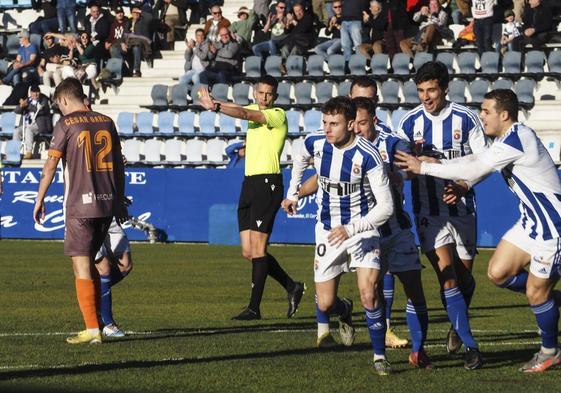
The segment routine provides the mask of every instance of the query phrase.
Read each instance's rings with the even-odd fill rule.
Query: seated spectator
[[[505,22],[502,26],[502,34],[500,43],[501,45],[501,53],[507,50],[512,51],[519,51],[522,38],[521,31],[522,27],[521,23],[515,21],[515,15],[513,10],[508,10],[504,12]]]
[[[350,60],[353,50],[358,51],[358,49],[362,43],[362,32],[363,12],[368,11],[369,7],[368,0],[346,0],[343,2],[342,15],[341,40],[344,57],[346,62]]]
[[[430,0],[429,6],[422,6],[420,10],[413,14],[413,21],[419,24],[419,32],[415,38],[406,38],[400,42],[401,51],[413,57],[413,51],[418,52],[432,52],[436,49],[436,45],[441,44],[443,38],[449,39],[453,38],[453,34],[447,26],[448,16],[446,12],[442,9],[438,0]]]
[[[32,159],[34,137],[41,133],[52,134],[52,120],[49,101],[48,97],[41,93],[38,85],[34,85],[30,88],[29,97],[20,99],[19,105],[16,106],[15,113],[22,115],[22,126],[17,127],[14,131],[12,140],[24,140],[24,159]]]
[[[4,84],[9,84],[16,85],[22,81],[22,79],[34,79],[36,76],[36,65],[38,58],[39,52],[35,45],[30,42],[29,33],[25,28],[18,35],[20,43],[20,48],[19,46],[15,62],[13,62],[12,67],[4,77],[1,82]]]
[[[153,10],[160,13],[159,18],[169,29],[166,35],[166,39],[169,50],[174,50],[175,34],[175,26],[185,26],[187,22],[186,18],[187,0],[158,0]]]
[[[76,0],[57,0],[56,9],[57,7],[57,14],[59,30],[62,34],[66,33],[68,27],[72,33],[77,33],[76,12]]]
[[[51,31],[59,31],[56,4],[56,0],[32,0],[31,2],[33,10],[39,11],[43,10],[43,16],[39,16],[36,21],[32,22],[29,26],[29,30],[31,34],[38,34],[43,35]]]
[[[40,62],[37,70],[40,78],[42,78],[43,84],[49,87],[53,86],[50,80],[54,81],[55,88],[62,80],[62,76],[61,72],[63,65],[62,66],[61,56],[66,52],[60,45],[55,43],[54,36],[48,33],[44,37],[44,46],[45,48],[42,54]]]
[[[225,148],[225,152],[229,159],[227,166],[227,168],[244,168],[245,162],[245,142],[238,142],[230,145]]]
[[[95,56],[96,49],[92,42],[91,42],[89,33],[85,32],[80,34],[80,41],[70,42],[69,51],[69,58],[77,61],[67,65],[62,68],[62,76],[64,80],[69,77],[73,77],[81,81],[89,80],[96,89],[99,89],[100,85],[95,78],[97,75],[97,64]]]
[[[239,45],[231,36],[229,29],[224,27],[219,30],[220,41],[216,43],[210,42],[209,49],[211,60],[209,67],[200,74],[200,82],[204,84],[210,85],[214,83],[228,83],[233,75],[240,73],[239,62]]]
[[[310,13],[306,13],[302,4],[296,3],[293,7],[293,12],[287,15],[287,37],[282,40],[281,55],[285,60],[290,55],[304,55],[315,40],[315,34],[313,22],[313,17]]]
[[[140,5],[135,5],[131,7],[131,34],[127,35],[125,44],[126,52],[130,47],[133,57],[133,77],[141,77],[141,71],[140,71],[142,57],[147,58],[151,56],[151,35],[152,37],[150,26],[153,18],[151,14],[145,11],[142,11]]]
[[[253,45],[252,49],[254,56],[265,57],[268,55],[277,55],[279,43],[286,37],[287,23],[286,4],[284,0],[279,0],[275,6],[275,12],[270,12],[267,17],[267,19],[262,31],[268,39]]]
[[[332,39],[319,44],[314,48],[315,53],[323,56],[327,60],[330,54],[341,53],[341,46],[340,33],[342,18],[341,20],[342,12],[342,1],[337,0],[332,3],[332,8],[335,15],[330,18],[325,31],[325,36],[332,36]]]
[[[95,48],[94,57],[97,61],[104,57],[105,51],[104,45],[108,38],[110,32],[111,22],[108,15],[103,12],[98,4],[93,4],[90,8],[90,14],[86,16],[84,29],[89,35],[90,41]]]
[[[364,11],[363,14],[363,22],[364,28],[367,38],[365,42],[359,46],[359,52],[364,56],[369,59],[375,54],[383,53],[383,44],[384,32],[387,26],[387,13],[382,12],[383,8],[380,2],[376,0],[372,0],[370,3],[370,8],[368,12]]]
[[[110,27],[108,40],[104,44],[105,49],[109,51],[111,58],[123,58],[127,51],[125,40],[125,34],[130,32],[130,20],[124,15],[124,11],[121,7],[115,8],[115,18]]]
[[[229,20],[223,17],[221,8],[217,4],[211,7],[212,18],[206,21],[204,28],[205,35],[207,40],[211,42],[220,42],[219,32],[221,28],[229,28],[231,24]]]
[[[524,29],[523,33],[524,37],[523,41],[524,45],[529,44],[534,48],[539,48],[548,41],[554,29],[553,14],[550,6],[541,0],[529,0],[525,8],[523,21]]]
[[[200,75],[208,66],[212,58],[209,49],[209,42],[205,40],[204,30],[200,28],[195,31],[195,40],[191,39],[187,40],[187,46],[185,54],[186,63],[185,67],[186,73],[179,78],[179,82],[185,84],[191,83],[194,85],[200,84]]]
[[[239,8],[237,15],[239,19],[230,25],[230,30],[235,40],[240,44],[242,53],[245,54],[250,54],[251,50],[250,46],[253,30],[253,26],[255,25],[256,19],[255,13],[251,11],[246,7],[243,6]]]

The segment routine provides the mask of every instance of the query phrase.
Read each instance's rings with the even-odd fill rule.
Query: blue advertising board
[[[239,244],[236,209],[243,176],[243,169],[149,168],[126,168],[126,193],[134,202],[128,211],[134,216],[153,225],[166,234],[168,241],[203,242],[226,244]],[[41,168],[3,168],[4,192],[0,200],[0,211],[1,221],[0,238],[50,239],[62,239],[64,234],[63,195],[63,174],[59,170],[45,200],[46,208],[46,219],[42,226],[33,222],[32,213],[41,173]],[[516,199],[510,192],[499,175],[495,174],[476,187],[478,203],[478,245],[488,247],[496,246],[503,233],[519,218]],[[277,243],[310,244],[314,242],[314,231],[316,204],[313,196],[302,199],[299,203],[299,212],[291,218],[282,211],[278,213],[271,241]],[[144,232],[125,226],[127,233],[132,240],[147,240]],[[286,189],[290,179],[290,170],[286,169],[283,173]],[[410,203],[406,200],[406,209],[410,210]]]

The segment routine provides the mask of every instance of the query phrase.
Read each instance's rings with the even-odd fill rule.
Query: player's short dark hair
[[[322,107],[322,113],[331,115],[342,114],[346,120],[352,120],[356,118],[356,107],[352,99],[348,97],[344,96],[338,96],[328,100]]]
[[[418,69],[414,78],[415,84],[418,85],[423,82],[433,80],[437,80],[439,87],[443,90],[447,89],[449,84],[449,74],[446,65],[439,61],[431,61],[424,64]]]
[[[508,89],[496,89],[489,92],[484,95],[484,99],[495,100],[495,105],[496,111],[499,112],[506,111],[508,114],[510,119],[514,121],[518,121],[518,116],[519,104],[518,99],[516,95],[512,90]]]
[[[64,80],[56,87],[54,95],[54,100],[57,100],[63,97],[65,97],[79,101],[83,101],[84,94],[83,87],[79,80],[75,78],[68,78]]]
[[[275,92],[276,92],[278,87],[278,83],[277,79],[272,76],[268,74],[264,75],[263,75],[257,80],[256,84],[264,84],[270,86],[272,86]]]
[[[371,116],[375,116],[376,112],[376,104],[374,100],[370,98],[366,97],[356,97],[352,99],[352,101],[355,106],[357,111],[360,109],[366,110]]]
[[[375,93],[377,96],[377,86],[376,82],[372,77],[364,76],[360,76],[352,81],[350,88],[350,92],[352,92],[353,87],[357,86],[365,88],[374,88]]]
[[[203,32],[201,33],[205,34],[204,31],[205,30],[201,28],[197,28],[195,32],[195,34],[199,32]]]

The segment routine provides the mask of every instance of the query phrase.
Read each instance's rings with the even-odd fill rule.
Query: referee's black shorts
[[[265,174],[261,175],[246,176],[243,182],[238,207],[238,222],[240,232],[246,230],[251,230],[266,233],[271,233],[273,226],[276,214],[280,207],[284,193],[282,174]]]

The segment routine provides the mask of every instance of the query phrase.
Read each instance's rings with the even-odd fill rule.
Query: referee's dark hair
[[[508,114],[511,121],[518,122],[518,117],[519,103],[516,94],[512,90],[508,89],[497,89],[489,92],[484,95],[484,99],[493,100],[495,101],[495,107],[497,112],[506,111]]]
[[[356,117],[356,107],[352,99],[348,97],[344,96],[339,96],[332,98],[325,103],[322,108],[322,113],[331,115],[342,114],[346,120],[354,120]]]
[[[74,78],[65,79],[56,87],[53,98],[54,101],[61,99],[63,97],[73,100],[78,101],[83,101],[84,94],[82,85],[78,79]]]
[[[447,90],[449,83],[449,74],[446,65],[439,61],[431,61],[424,64],[418,69],[414,78],[415,84],[418,85],[423,82],[433,80],[437,80],[439,87],[443,90]]]
[[[257,80],[256,84],[263,84],[267,85],[272,86],[275,92],[276,92],[278,87],[278,83],[277,79],[272,76],[268,74],[264,75],[263,75]]]
[[[357,111],[360,109],[366,110],[371,116],[375,116],[376,114],[376,104],[374,100],[370,98],[364,97],[356,97],[352,99],[352,101],[355,106]]]

